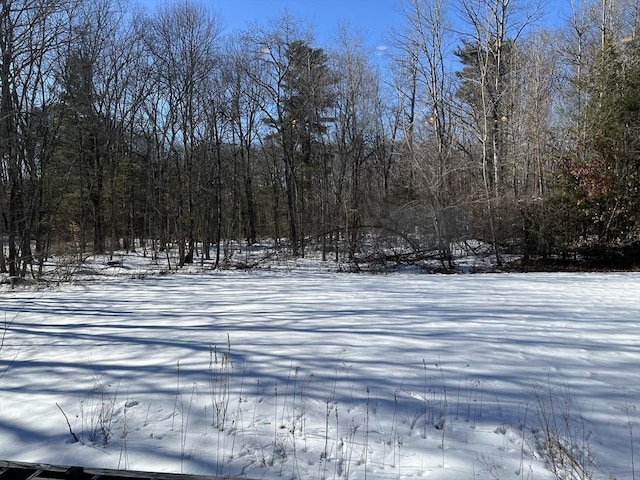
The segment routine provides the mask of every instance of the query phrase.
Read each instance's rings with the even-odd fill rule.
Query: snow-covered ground
[[[360,275],[298,271],[226,272],[114,279],[41,289],[4,289],[0,294],[0,326],[4,331],[0,365],[0,459],[19,461],[258,478],[343,479],[429,478],[446,479],[554,479],[553,471],[574,470],[575,478],[632,479],[640,476],[640,273],[426,275],[415,273]]]

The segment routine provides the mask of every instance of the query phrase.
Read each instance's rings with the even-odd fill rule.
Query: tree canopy
[[[215,266],[222,267],[233,242],[268,242],[296,257],[320,250],[322,257],[353,264],[439,260],[443,269],[455,268],[453,250],[481,244],[500,264],[508,253],[526,261],[582,259],[591,265],[632,268],[640,263],[640,49],[637,3],[582,2],[562,26],[550,29],[537,24],[537,5],[503,0],[403,0],[404,26],[394,34],[394,44],[382,65],[362,40],[343,27],[334,44],[320,47],[302,21],[287,14],[265,26],[223,36],[221,19],[196,2],[178,2],[149,13],[133,12],[117,0],[0,0],[0,270],[12,276],[41,276],[44,263],[54,255],[112,254],[119,250],[141,249],[159,261],[174,246],[179,250],[178,266],[215,254]]]

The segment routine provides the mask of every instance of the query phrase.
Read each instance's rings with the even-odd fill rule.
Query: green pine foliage
[[[640,53],[637,36],[621,42],[607,38],[591,71],[586,87],[588,98],[582,121],[581,141],[575,150],[569,168],[577,209],[582,219],[583,237],[589,243],[609,247],[632,244],[640,241],[640,70]]]

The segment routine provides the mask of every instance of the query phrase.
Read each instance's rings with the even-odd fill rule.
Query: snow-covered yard
[[[258,478],[369,479],[428,477],[440,479],[544,479],[573,469],[576,478],[640,478],[640,273],[424,275],[415,273],[363,275],[295,271],[291,272],[225,272],[89,282],[50,289],[3,290],[0,294],[0,326],[5,331],[0,361],[0,459],[8,460]]]

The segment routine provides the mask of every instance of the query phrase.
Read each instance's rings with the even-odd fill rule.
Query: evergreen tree
[[[333,103],[333,96],[329,90],[334,81],[328,65],[328,57],[321,48],[314,48],[301,40],[296,40],[288,45],[287,54],[289,67],[284,74],[284,121],[291,126],[290,151],[285,157],[289,162],[288,168],[292,175],[293,196],[296,200],[295,219],[298,245],[293,248],[304,255],[304,238],[312,227],[309,220],[318,220],[317,215],[309,216],[310,211],[318,211],[314,204],[321,195],[317,188],[320,184],[321,137],[326,131],[327,111]]]
[[[640,47],[637,37],[628,39],[621,44],[607,37],[589,76],[586,87],[588,98],[583,117],[583,131],[582,142],[570,164],[570,173],[573,183],[577,206],[583,220],[583,231],[586,237],[595,239],[600,244],[626,243],[637,239],[640,226]]]
[[[66,60],[64,73],[61,79],[61,98],[63,105],[60,118],[60,161],[70,162],[70,183],[67,195],[69,221],[79,225],[80,247],[84,252],[90,240],[93,253],[103,253],[105,249],[104,210],[104,193],[106,158],[105,119],[98,114],[95,107],[96,100],[93,79],[93,63],[85,52],[71,52]],[[86,235],[87,230],[92,232],[91,240]]]
[[[314,179],[322,136],[326,129],[326,112],[332,103],[331,86],[333,81],[328,64],[328,58],[322,49],[310,47],[310,42],[292,28],[292,19],[284,15],[276,31],[264,33],[254,40],[264,54],[259,67],[261,74],[253,77],[267,100],[262,105],[263,122],[276,132],[268,138],[269,154],[281,157],[281,162],[274,162],[283,172],[273,172],[274,195],[278,188],[279,177],[283,178],[286,201],[287,219],[291,249],[294,256],[304,255],[304,239],[310,224],[310,219],[317,218],[308,211],[310,199],[318,197],[313,190],[319,182]],[[280,152],[276,152],[271,148],[277,146]],[[274,196],[274,204],[278,201]]]

